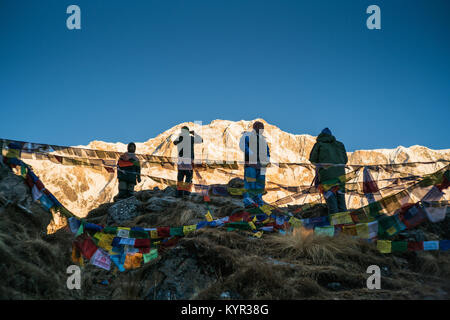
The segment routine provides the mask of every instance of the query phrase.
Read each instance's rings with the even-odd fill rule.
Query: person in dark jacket
[[[327,168],[320,167],[319,165],[318,174],[319,183],[329,183],[333,184],[339,182],[338,177],[345,175],[345,169],[344,165],[348,162],[348,159],[344,144],[336,140],[329,128],[324,128],[317,138],[317,141],[313,147],[309,159],[311,163],[318,164],[341,164],[341,166],[334,166]],[[341,183],[341,187],[336,186],[324,192],[329,214],[340,212],[347,211],[345,199],[345,194]]]
[[[136,184],[141,182],[141,170],[140,163],[135,154],[136,146],[133,142],[129,143],[127,149],[129,151],[121,155],[118,161],[118,174],[117,174],[119,182],[119,194],[113,199],[115,200],[127,198],[134,194],[134,188]]]
[[[192,187],[193,169],[194,157],[195,159],[194,145],[203,142],[203,139],[193,131],[190,131],[188,127],[184,126],[181,130],[181,132],[177,139],[173,143],[177,146],[178,154],[178,163],[177,186],[177,192],[176,196],[179,197],[190,194]]]
[[[253,131],[244,133],[241,139],[240,144],[241,149],[244,151],[245,160],[244,167],[244,187],[245,191],[243,195],[243,199],[245,207],[256,206],[261,206],[265,204],[262,198],[265,187],[265,176],[266,168],[270,161],[270,152],[269,147],[265,138],[263,135],[264,125],[262,122],[256,121],[253,125]]]

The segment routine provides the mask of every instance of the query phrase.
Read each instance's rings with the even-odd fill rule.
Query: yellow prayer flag
[[[334,214],[333,214],[330,216],[331,220],[331,224],[333,225],[348,224],[352,224],[353,222],[351,216],[348,211],[346,212],[342,212]]]
[[[155,239],[159,238],[157,230],[150,230],[150,233],[151,239]]]
[[[352,236],[356,236],[357,235],[356,226],[357,225],[345,225],[347,226],[343,226],[342,232],[345,234]]]
[[[359,223],[361,224],[356,224],[356,232],[358,237],[365,239],[369,239],[369,228],[367,223]]]
[[[100,232],[96,232],[93,237],[99,240],[100,241],[102,239],[103,235],[104,234]]]
[[[300,219],[293,217],[291,217],[288,222],[295,228],[301,227],[302,225],[302,223]]]
[[[213,221],[212,215],[211,214],[209,210],[208,210],[207,214],[205,216],[207,221],[209,222]]]
[[[257,238],[262,238],[260,237],[264,234],[262,233],[264,232],[260,231],[253,234],[253,236]]]
[[[247,223],[250,225],[250,226],[252,230],[256,230],[256,228],[255,224],[251,221]]]
[[[114,238],[114,235],[112,234],[102,234],[101,238],[99,239],[98,246],[102,248],[103,248],[109,252],[112,250],[112,242]]]
[[[269,206],[265,204],[266,205],[261,206],[260,208],[265,214],[270,215],[271,215],[272,211],[272,208]]]
[[[391,241],[387,240],[378,240],[377,243],[377,249],[382,253],[390,253],[391,251]]]
[[[194,224],[195,225],[183,226],[183,232],[185,235],[196,230],[196,225]]]
[[[245,189],[239,188],[229,188],[231,187],[227,188],[228,193],[232,195],[242,195],[245,191]]]

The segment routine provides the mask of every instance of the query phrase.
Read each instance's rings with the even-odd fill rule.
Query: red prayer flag
[[[75,244],[78,249],[81,253],[86,259],[91,259],[91,258],[97,249],[97,247],[90,237],[86,235],[81,235],[75,240]]]
[[[139,248],[149,248],[151,243],[150,239],[136,239],[134,245],[134,247]]]
[[[161,238],[165,238],[170,237],[170,227],[159,227],[157,228],[158,236]]]
[[[408,251],[422,251],[423,249],[423,244],[422,240],[421,242],[416,242],[410,241],[412,242],[408,242]]]

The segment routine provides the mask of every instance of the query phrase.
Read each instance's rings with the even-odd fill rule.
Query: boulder
[[[160,212],[165,211],[168,207],[172,207],[176,205],[177,201],[176,199],[171,197],[167,197],[163,198],[154,197],[149,199],[146,203],[146,208],[145,206],[146,211],[156,212]]]
[[[107,224],[119,224],[132,219],[139,215],[139,210],[140,202],[134,196],[129,198],[121,200],[115,203],[115,204],[108,208]]]

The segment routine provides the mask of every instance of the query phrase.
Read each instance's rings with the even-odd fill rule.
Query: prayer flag
[[[429,251],[430,250],[439,250],[439,241],[424,241],[423,244],[423,250]]]
[[[378,240],[377,243],[377,249],[378,249],[380,253],[390,253],[391,251],[391,241],[387,240]]]
[[[209,210],[208,211],[205,216],[207,221],[209,222],[213,221],[213,219]]]
[[[335,227],[333,226],[326,226],[322,227],[315,227],[314,230],[315,235],[322,236],[326,236],[333,237],[334,235]]]
[[[90,260],[91,264],[92,264],[99,267],[109,271],[110,270],[111,262],[111,261],[108,255],[101,249],[97,249]]]
[[[158,253],[157,249],[151,249],[149,253],[143,255],[144,261],[144,265],[152,260],[156,259],[158,257]]]

